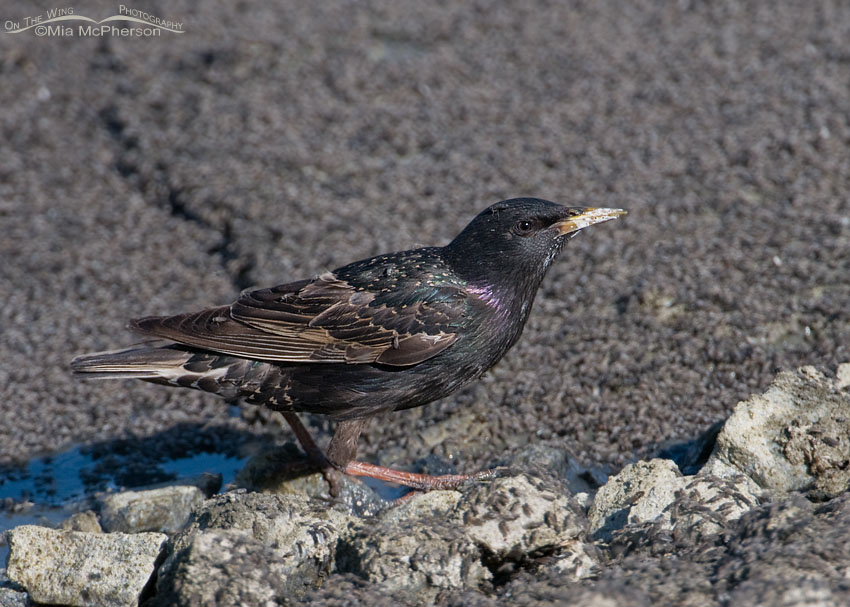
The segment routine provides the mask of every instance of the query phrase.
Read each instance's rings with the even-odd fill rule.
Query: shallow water
[[[88,447],[78,446],[64,452],[32,460],[22,467],[8,467],[0,469],[0,500],[17,502],[31,501],[38,506],[59,507],[93,496],[97,492],[127,489],[196,475],[206,472],[222,475],[223,486],[233,481],[236,474],[248,458],[219,453],[195,453],[182,458],[168,459],[157,462],[145,462],[146,466],[144,473],[133,476],[131,463],[135,458],[133,452],[123,453],[95,454]],[[0,519],[0,530],[8,528]],[[0,518],[6,514],[0,511]]]

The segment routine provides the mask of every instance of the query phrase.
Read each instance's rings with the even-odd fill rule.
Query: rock
[[[90,510],[76,513],[61,523],[60,529],[64,530],[94,533],[102,533],[102,529],[96,514]]]
[[[301,495],[325,501],[331,500],[328,483],[320,472],[304,472],[306,459],[297,447],[290,443],[265,451],[251,458],[237,474],[233,486],[249,490],[268,493]],[[387,504],[370,488],[362,482],[349,476],[340,475],[340,495],[334,500],[345,505],[350,513],[365,516],[370,516],[384,509]]]
[[[225,597],[233,598],[233,603],[262,604],[276,597],[294,598],[319,583],[333,569],[337,544],[341,535],[347,533],[351,518],[341,507],[332,507],[299,495],[274,495],[232,492],[209,500],[196,510],[188,527],[174,539],[172,552],[159,571],[156,602],[162,605],[202,605],[231,604]]]
[[[407,520],[423,519],[429,517],[449,517],[456,508],[463,495],[458,491],[450,490],[436,490],[427,492],[417,492],[410,494],[402,501],[393,505],[382,513],[381,520],[385,523],[397,523]]]
[[[99,498],[102,525],[105,531],[131,533],[150,531],[162,532],[172,534],[182,529],[188,520],[193,508],[221,488],[222,478],[220,474],[203,473],[199,475],[157,484],[117,493],[101,494]]]
[[[383,587],[353,574],[336,574],[321,587],[306,593],[299,604],[326,607],[350,607],[363,605],[370,607],[419,607],[426,604],[416,600],[414,595],[407,593],[398,593],[392,594],[385,591]],[[470,590],[470,594],[482,596]]]
[[[331,558],[337,535],[346,531],[353,518],[340,506],[335,506],[298,495],[270,495],[258,493],[228,493],[207,501],[193,514],[193,529],[202,530],[216,528],[244,530],[263,543],[284,551],[310,552],[313,558],[324,560]]]
[[[726,478],[721,478],[703,474],[686,477],[680,474],[676,465],[670,460],[655,459],[628,465],[599,490],[589,513],[590,529],[596,539],[611,541],[614,533],[629,526],[637,528],[646,523],[653,523],[656,531],[675,531],[700,538],[719,533],[759,503],[759,490],[742,475]]]
[[[160,571],[157,589],[152,605],[161,607],[239,605],[272,605],[283,604],[287,598],[298,597],[292,591],[292,564],[288,558],[273,548],[264,544],[242,530],[211,529],[193,535],[180,545]]]
[[[30,525],[15,527],[9,533],[10,553],[7,576],[26,590],[36,603],[114,607],[125,605],[136,605],[155,568],[155,563],[167,538],[164,534],[154,533],[126,534],[121,533],[103,534],[56,530]]]
[[[666,507],[673,502],[676,490],[680,488],[682,476],[673,460],[655,459],[647,461],[640,461],[626,466],[599,489],[588,513],[590,529],[596,539],[611,539],[611,532],[631,524],[653,521],[658,518]]]
[[[550,607],[554,605],[567,605],[571,607],[649,607],[653,604],[649,601],[640,587],[628,587],[613,589],[602,580],[597,582],[591,587],[575,584],[556,577],[557,572],[547,571],[541,576],[536,576],[532,579],[520,578],[509,585],[510,597],[522,597],[515,603],[524,607]],[[486,606],[501,607],[506,601],[496,599]],[[450,607],[465,607],[469,603],[457,602]],[[485,604],[478,603],[475,607],[484,607]],[[659,602],[655,605],[664,605],[668,603]],[[682,605],[678,603],[669,603],[670,605]],[[687,607],[697,607],[688,603]]]
[[[198,487],[190,485],[178,485],[138,491],[124,491],[119,493],[107,494],[100,497],[102,527],[108,532],[133,533],[147,531],[156,531],[172,534],[182,529],[188,520],[193,508],[205,500],[205,495]]]
[[[780,373],[765,393],[738,403],[718,436],[717,444],[705,468],[707,473],[725,477],[742,471],[764,489],[783,492],[806,490],[818,499],[827,499],[845,491],[850,483],[850,393],[840,388],[841,381],[829,379],[812,367],[804,367],[794,372]]]
[[[482,564],[480,548],[452,522],[439,518],[424,518],[398,525],[365,525],[360,533],[345,541],[340,551],[339,571],[354,573],[381,587],[384,593],[398,595],[403,601],[419,604],[432,604],[442,592],[464,588],[477,588],[491,579],[493,574]]]
[[[492,570],[544,556],[561,567],[560,574],[576,579],[587,575],[596,564],[595,551],[582,542],[587,523],[582,508],[563,486],[524,474],[467,486],[463,492],[443,491],[417,495],[382,513],[373,520],[357,527],[352,535],[341,539],[337,566],[340,572],[354,574],[382,587],[383,591],[415,604],[431,603],[443,596],[464,589],[488,588],[493,576]]]
[[[577,581],[597,574],[600,570],[600,558],[598,550],[593,545],[577,540],[572,540],[561,546],[558,555],[548,566],[562,579]]]
[[[839,389],[845,389],[850,387],[850,363],[844,363],[837,366],[836,376],[837,380],[836,384]]]
[[[536,553],[556,550],[583,534],[587,524],[582,508],[565,493],[559,493],[540,479],[523,474],[476,485],[463,495],[454,512],[462,522],[465,534],[482,547],[499,558],[517,560]]]
[[[0,607],[31,607],[32,603],[27,593],[8,588],[0,588]]]
[[[704,475],[698,475],[694,477],[684,477],[678,481],[682,486],[676,492],[674,500],[658,519],[665,527],[681,535],[687,533],[695,544],[712,536],[731,529],[733,523],[760,504],[760,493],[747,478],[742,475],[726,478]]]
[[[644,595],[646,605],[686,605],[690,607],[717,607],[731,605],[738,607],[784,606],[799,607],[809,604],[827,606],[850,605],[850,587],[847,583],[848,564],[850,560],[850,492],[822,504],[812,503],[797,492],[780,501],[756,506],[728,525],[722,535],[702,537],[697,533],[678,533],[679,526],[668,532],[652,534],[661,525],[643,524],[645,543],[636,543],[624,550],[607,550],[606,568],[591,584],[595,592],[611,589]],[[539,595],[541,586],[554,598],[556,590],[565,591],[559,579],[544,570],[525,589],[523,604],[534,603],[527,601],[528,595]],[[671,513],[684,506],[679,491],[676,500],[670,507]],[[645,603],[640,601],[623,600],[615,604],[629,605]],[[566,589],[573,605],[573,588]],[[520,587],[513,587],[513,596],[519,596]]]

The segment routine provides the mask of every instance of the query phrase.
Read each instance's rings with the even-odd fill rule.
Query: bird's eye
[[[532,221],[524,220],[517,223],[515,228],[517,233],[521,235],[526,235],[533,231],[534,225]]]

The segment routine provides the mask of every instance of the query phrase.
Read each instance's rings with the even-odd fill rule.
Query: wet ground
[[[0,459],[0,496],[13,505],[28,499],[46,508],[67,504],[89,489],[136,485],[209,467],[226,475],[240,460],[242,446],[284,441],[288,435],[255,414],[239,415],[211,396],[130,382],[73,382],[67,364],[75,354],[132,343],[123,326],[131,316],[179,312],[230,301],[244,287],[289,282],[378,252],[449,241],[477,211],[500,199],[529,194],[567,203],[629,208],[629,217],[588,230],[571,244],[549,273],[521,342],[486,378],[438,404],[375,421],[363,437],[362,457],[400,466],[435,454],[463,471],[480,468],[528,442],[545,441],[570,448],[587,465],[614,469],[671,441],[697,436],[728,414],[735,402],[765,387],[777,371],[811,363],[829,369],[850,359],[850,94],[850,5],[842,2],[643,2],[529,2],[513,8],[482,2],[439,5],[394,2],[297,4],[246,8],[232,3],[137,5],[184,24],[186,34],[147,39],[41,37],[0,32]],[[29,1],[5,3],[3,19],[39,12]],[[101,19],[112,9],[94,2],[75,4],[75,13]],[[325,441],[329,426],[312,421]]]

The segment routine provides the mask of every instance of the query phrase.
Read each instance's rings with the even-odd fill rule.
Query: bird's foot
[[[343,472],[332,464],[321,450],[317,449],[311,449],[306,451],[308,457],[308,461],[312,468],[319,471],[327,483],[329,488],[329,493],[332,498],[338,498],[341,493]]]
[[[344,465],[335,465],[316,444],[295,413],[291,412],[282,412],[283,416],[292,428],[296,436],[306,453],[311,464],[320,471],[328,484],[330,495],[337,498],[340,494],[342,474],[369,477],[423,491],[457,488],[466,483],[493,479],[505,474],[507,468],[494,468],[471,474],[460,474],[435,476],[392,469],[363,462],[351,461]]]
[[[289,412],[283,412],[283,416],[293,430],[297,438],[308,457],[309,462],[320,471],[325,480],[329,486],[329,495],[334,498],[339,497],[341,489],[341,484],[342,472],[335,467],[329,460],[322,450],[318,447],[295,413]]]
[[[501,468],[490,469],[471,474],[459,474],[435,476],[392,469],[363,462],[351,461],[341,470],[346,474],[353,476],[364,476],[413,488],[421,491],[455,489],[466,483],[493,479],[499,477],[505,470]]]

